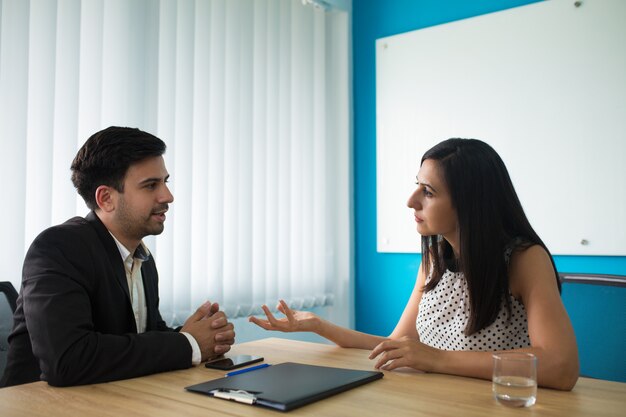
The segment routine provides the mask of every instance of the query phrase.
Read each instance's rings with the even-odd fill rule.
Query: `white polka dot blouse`
[[[508,350],[530,346],[527,323],[527,315],[523,304],[509,293],[512,310],[511,320],[507,320],[507,311],[503,301],[499,314],[495,321],[487,327],[469,336],[465,335],[464,331],[470,315],[469,294],[466,280],[462,272],[454,272],[447,270],[437,285],[433,290],[424,293],[420,302],[416,326],[421,342],[438,349],[449,350],[491,351]]]

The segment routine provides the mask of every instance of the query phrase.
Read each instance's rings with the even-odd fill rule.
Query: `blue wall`
[[[580,374],[597,378],[626,382],[626,359],[623,354],[626,346],[626,287],[577,283],[563,283],[562,298],[575,330],[579,353],[580,367]]]
[[[386,336],[392,331],[400,316],[412,289],[421,257],[417,255],[401,254],[384,254],[376,252],[376,152],[375,40],[379,38],[536,2],[530,0],[353,0],[354,99],[354,126],[355,208],[356,267],[355,298],[356,328],[361,331]],[[555,259],[559,271],[616,274],[626,275],[626,257],[590,257],[560,256]],[[588,308],[576,302],[564,300],[568,310]],[[570,311],[570,316],[579,315],[580,311]],[[422,155],[415,155],[416,163]],[[407,208],[407,216],[411,216],[411,210]],[[599,304],[603,300],[593,300]]]

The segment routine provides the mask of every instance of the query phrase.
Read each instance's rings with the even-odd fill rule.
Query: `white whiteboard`
[[[406,207],[423,153],[440,141],[452,137],[478,138],[493,146],[505,162],[530,222],[553,254],[590,255],[626,255],[626,0],[584,0],[578,8],[573,0],[552,0],[380,39],[376,41],[377,101],[377,246],[379,252],[419,252],[420,238],[416,231],[412,211]]]

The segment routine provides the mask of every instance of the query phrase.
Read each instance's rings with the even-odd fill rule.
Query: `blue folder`
[[[287,362],[248,372],[228,377],[220,378],[184,388],[189,391],[208,395],[251,405],[266,407],[282,411],[288,411],[373,381],[383,377],[382,372],[356,370],[294,363]]]

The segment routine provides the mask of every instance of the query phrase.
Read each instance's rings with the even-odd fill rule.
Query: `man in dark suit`
[[[164,228],[165,214],[174,199],[167,186],[169,176],[162,157],[166,147],[160,139],[138,129],[111,127],[92,135],[79,151],[72,164],[72,180],[78,192],[92,211],[84,218],[76,217],[42,232],[33,242],[24,261],[22,284],[15,314],[6,367],[0,386],[7,386],[42,380],[58,387],[102,382],[185,368],[227,352],[234,341],[235,334],[232,325],[216,303],[206,302],[176,331],[167,327],[159,313],[158,276],[154,260],[141,240],[146,236],[160,234]]]

